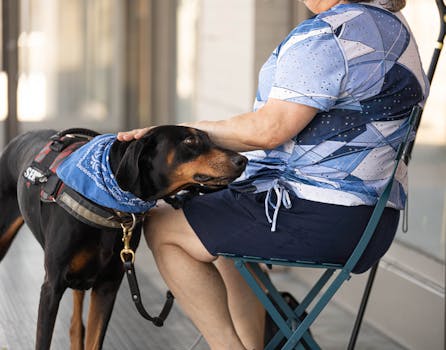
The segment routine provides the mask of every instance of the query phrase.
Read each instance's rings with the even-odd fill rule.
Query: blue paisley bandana
[[[92,201],[102,206],[120,211],[131,213],[138,213],[145,212],[155,206],[156,201],[145,202],[128,191],[124,191],[118,186],[109,164],[109,154],[112,144],[116,139],[116,135],[112,134],[105,134],[96,137],[66,158],[57,170],[57,174],[62,181],[68,186]]]

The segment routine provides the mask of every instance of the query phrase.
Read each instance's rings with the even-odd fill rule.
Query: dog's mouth
[[[221,187],[226,186],[237,178],[239,176],[229,177],[214,177],[204,174],[195,174],[193,178],[198,184],[203,186],[210,187]]]

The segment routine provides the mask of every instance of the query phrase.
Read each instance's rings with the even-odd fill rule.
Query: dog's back
[[[33,131],[22,134],[13,139],[5,148],[0,157],[0,177],[1,181],[0,186],[0,190],[4,190],[4,186],[10,187],[16,185],[24,166],[30,163],[37,153],[48,141],[50,137],[57,132],[53,130],[40,130],[38,131]],[[7,183],[3,184],[4,180]]]
[[[6,253],[15,235],[22,224],[26,223],[42,247],[48,244],[54,244],[47,242],[59,241],[57,234],[62,229],[65,234],[75,231],[78,239],[82,240],[82,236],[89,236],[88,240],[92,237],[100,241],[102,240],[95,235],[89,235],[93,231],[99,233],[101,230],[86,225],[78,221],[58,205],[54,203],[42,203],[41,198],[41,185],[30,183],[24,174],[37,155],[58,131],[52,130],[38,130],[25,133],[13,139],[6,147],[0,157],[0,200],[4,209],[0,214],[0,261]]]
[[[49,137],[56,132],[53,130],[42,130],[38,131],[34,131],[22,134],[12,140],[5,148],[0,157],[0,201],[2,204],[2,210],[0,214],[0,260],[4,257],[18,230],[24,222],[23,216],[20,211],[20,201],[18,195],[22,192],[20,186],[24,186],[24,182],[22,176],[25,167],[30,163],[37,153],[48,141]]]

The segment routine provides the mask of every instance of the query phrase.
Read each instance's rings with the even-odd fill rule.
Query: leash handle
[[[134,265],[132,261],[125,261],[124,265],[130,289],[132,299],[134,302],[137,309],[141,316],[150,321],[157,327],[162,327],[173,306],[174,298],[173,294],[169,291],[167,291],[166,296],[166,300],[164,305],[159,315],[154,317],[151,316],[146,310],[142,302],[141,296],[135,272]]]

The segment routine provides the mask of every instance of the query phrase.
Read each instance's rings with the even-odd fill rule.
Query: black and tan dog
[[[118,230],[95,228],[78,220],[56,203],[41,201],[40,186],[29,186],[23,174],[29,165],[55,132],[51,130],[27,132],[8,144],[0,158],[0,201],[2,209],[0,216],[0,261],[4,256],[23,222],[27,224],[44,250],[45,278],[41,288],[37,327],[36,349],[49,349],[60,299],[67,288],[74,289],[73,315],[70,332],[72,349],[101,349],[117,292],[123,277],[124,271],[119,255],[122,245],[121,236]],[[171,195],[181,189],[196,185],[215,187],[224,186],[240,175],[246,164],[246,158],[234,152],[219,148],[212,143],[206,133],[191,128],[175,126],[162,126],[151,129],[142,139],[126,142],[114,141],[110,151],[109,162],[119,186],[144,200],[152,200]],[[86,332],[82,322],[82,307],[85,290],[92,288]],[[140,239],[141,229],[140,223],[133,232],[131,247],[136,249]]]

